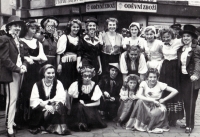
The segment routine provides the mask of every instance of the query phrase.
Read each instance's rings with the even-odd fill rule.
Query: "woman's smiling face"
[[[48,81],[53,81],[53,80],[55,77],[55,72],[54,68],[49,68],[45,71],[44,76],[45,80]]]
[[[115,32],[117,28],[117,26],[116,22],[110,21],[108,23],[108,30],[111,32]]]
[[[192,42],[192,38],[191,34],[187,33],[184,33],[182,37],[182,39],[183,43],[187,45],[191,43]]]
[[[77,35],[80,29],[80,27],[77,23],[73,23],[73,25],[71,27],[71,32],[73,35]]]

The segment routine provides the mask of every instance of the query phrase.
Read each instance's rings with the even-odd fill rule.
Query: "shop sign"
[[[193,6],[200,6],[200,1],[198,0],[190,0],[189,2],[188,0],[188,5]]]
[[[92,3],[86,4],[86,12],[90,12],[105,11],[111,11],[116,10],[116,2],[107,2],[105,3]]]
[[[157,4],[142,3],[126,2],[117,2],[117,10],[120,11],[128,11],[143,12],[153,12],[153,13],[157,12]]]
[[[72,7],[71,9],[71,13],[74,14],[79,14],[80,12],[78,7]]]
[[[84,0],[55,0],[55,6],[69,5],[81,3],[84,3],[86,1]]]

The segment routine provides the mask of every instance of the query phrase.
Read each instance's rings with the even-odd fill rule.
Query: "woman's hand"
[[[192,82],[199,80],[197,79],[199,78],[195,75],[192,75],[190,78]]]
[[[115,99],[114,97],[110,97],[110,101],[112,102],[116,100]]]
[[[165,101],[165,99],[161,99],[159,100],[160,104],[163,104]]]
[[[137,96],[133,95],[129,98],[132,100],[134,100],[138,99]]]
[[[102,68],[100,66],[98,73],[98,75],[101,75],[102,71]]]
[[[84,106],[85,106],[85,104],[83,100],[79,100],[80,103]]]
[[[61,74],[62,70],[62,65],[60,63],[57,68],[57,73],[60,74]]]
[[[160,102],[159,102],[155,100],[156,101],[153,101],[156,106],[159,107],[160,106]]]
[[[50,105],[46,105],[45,108],[47,111],[53,114],[54,114],[54,110],[52,106]]]
[[[104,94],[106,98],[109,98],[110,96],[110,94],[106,91],[105,90]]]
[[[32,59],[28,57],[24,57],[25,60],[30,64],[34,64],[34,63],[33,59]]]

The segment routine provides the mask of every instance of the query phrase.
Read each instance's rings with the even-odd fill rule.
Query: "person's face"
[[[173,29],[176,35],[179,35],[180,29],[175,28]]]
[[[89,22],[87,27],[88,31],[89,36],[90,35],[94,35],[97,29],[97,26],[95,22]]]
[[[137,81],[133,80],[129,80],[127,84],[129,88],[129,89],[134,90],[137,84]]]
[[[110,76],[113,80],[114,79],[117,77],[118,73],[118,69],[114,68],[111,68],[110,71]]]
[[[138,54],[137,50],[135,51],[131,51],[128,53],[129,57],[132,61],[136,60],[138,58]]]
[[[130,31],[132,36],[137,36],[139,32],[137,27],[136,26],[132,26],[131,28],[130,26]]]
[[[154,73],[149,73],[149,75],[147,79],[148,81],[151,85],[155,85],[157,82],[157,75]]]
[[[82,76],[83,82],[87,83],[91,81],[92,77],[92,76],[91,72],[86,72],[82,74]]]
[[[151,31],[146,32],[145,35],[147,41],[149,42],[153,42],[154,41],[155,33],[154,32],[150,30]]]
[[[71,27],[71,32],[73,35],[77,35],[80,29],[80,27],[77,23],[73,23],[73,25]]]
[[[170,43],[170,42],[172,38],[172,36],[168,33],[164,33],[162,37],[162,41],[165,43]]]
[[[14,24],[10,26],[9,27],[9,32],[18,36],[20,33],[21,29],[21,25],[19,24]]]
[[[192,41],[192,36],[189,34],[188,33],[184,33],[182,37],[183,43],[187,45],[191,43]]]
[[[117,27],[116,22],[110,22],[112,21],[108,22],[108,31],[113,32],[115,32]]]
[[[36,30],[37,30],[36,26],[30,26],[28,30],[30,32],[28,33],[35,34],[36,34]]]
[[[45,27],[45,31],[47,31],[49,33],[54,34],[55,30],[56,30],[55,26],[56,25],[50,22],[48,22]]]
[[[49,81],[53,81],[53,80],[55,77],[55,70],[53,68],[49,68],[45,71],[44,76],[45,80]]]

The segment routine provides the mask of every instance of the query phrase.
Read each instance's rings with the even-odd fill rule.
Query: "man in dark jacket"
[[[7,98],[6,99],[6,125],[8,130],[6,134],[10,137],[15,137],[13,129],[14,124],[14,120],[16,109],[16,103],[20,87],[22,75],[24,73],[27,71],[26,66],[27,66],[27,62],[23,60],[23,56],[28,56],[28,51],[25,50],[19,40],[18,36],[22,26],[24,22],[20,20],[21,19],[17,16],[12,16],[8,19],[8,23],[6,24],[6,28],[7,34],[2,36],[0,36],[0,83],[4,84],[6,91]]]

